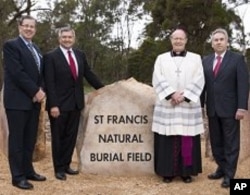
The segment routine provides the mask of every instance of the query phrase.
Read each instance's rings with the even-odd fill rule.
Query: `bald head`
[[[171,38],[178,36],[181,36],[187,38],[187,35],[185,31],[181,29],[177,29],[173,31],[170,37]]]
[[[184,30],[180,29],[177,29],[171,34],[170,39],[173,49],[173,51],[177,52],[181,52],[185,50],[185,46],[187,42],[187,35]]]

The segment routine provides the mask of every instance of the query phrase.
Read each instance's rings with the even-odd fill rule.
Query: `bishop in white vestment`
[[[200,134],[204,132],[204,128],[200,103],[200,98],[204,85],[204,77],[202,64],[200,55],[186,51],[185,46],[187,40],[185,31],[178,29],[173,32],[171,36],[171,42],[173,47],[172,51],[164,53],[158,56],[155,62],[152,83],[157,95],[154,111],[152,129],[155,135],[155,172],[162,177],[164,182],[171,182],[175,176],[181,176],[184,182],[188,183],[192,181],[191,175],[196,175],[202,171],[201,166],[201,157]]]

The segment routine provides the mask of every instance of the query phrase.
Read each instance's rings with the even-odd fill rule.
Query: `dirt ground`
[[[52,167],[50,142],[47,143],[47,155],[43,160],[33,163],[37,172],[46,176],[48,179],[44,182],[32,182],[34,186],[34,190],[21,190],[11,185],[11,181],[7,159],[1,152],[0,155],[0,195],[20,195],[24,194],[27,195],[31,194],[42,195],[113,195],[186,195],[229,195],[229,189],[220,188],[221,180],[213,181],[207,179],[207,175],[216,169],[215,163],[208,158],[203,158],[203,173],[193,178],[193,182],[189,184],[183,183],[181,179],[177,178],[170,184],[163,183],[161,178],[155,175],[135,176],[111,176],[87,174],[81,173],[76,176],[67,176],[67,181],[60,181],[55,179]],[[250,178],[250,157],[240,163],[237,171],[236,178]],[[77,167],[76,157],[74,159],[72,165],[73,169]]]

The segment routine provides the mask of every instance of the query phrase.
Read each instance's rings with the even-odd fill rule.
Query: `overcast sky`
[[[250,19],[250,4],[246,4],[248,5],[241,6],[236,10],[239,10],[239,15],[243,20],[246,32],[246,33],[250,33],[250,21],[249,23]]]
[[[138,43],[139,45],[143,39],[140,39],[141,33],[142,33],[145,26],[145,25],[148,21],[145,20],[144,22],[143,20],[135,23],[135,25],[133,25],[131,30],[132,32],[132,41],[131,46],[134,47],[138,47]],[[250,4],[246,4],[246,5],[239,6],[236,11],[236,12],[238,11],[239,16],[243,19],[243,23],[245,27],[245,34],[250,33]],[[42,0],[37,0],[38,4],[37,5],[43,6],[47,7],[47,4],[43,3],[46,1]],[[248,47],[250,47],[249,45]]]

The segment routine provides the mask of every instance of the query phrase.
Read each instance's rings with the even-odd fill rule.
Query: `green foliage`
[[[4,43],[6,40],[18,35],[17,24],[17,20],[21,15],[30,14],[33,9],[35,4],[34,0],[25,0],[21,1],[15,0],[4,0],[0,1],[0,27],[1,25],[0,32],[0,45],[2,49]],[[0,84],[2,87],[3,63],[1,58],[0,67]]]
[[[84,51],[87,57],[90,66],[100,77],[106,84],[130,77],[134,77],[139,81],[151,84],[152,74],[154,63],[156,56],[171,49],[169,38],[171,31],[176,27],[180,25],[185,27],[188,33],[188,42],[187,46],[188,50],[204,55],[212,51],[211,44],[208,42],[211,31],[218,27],[222,27],[228,30],[230,38],[230,43],[236,43],[243,47],[247,44],[246,40],[249,35],[242,34],[244,27],[242,23],[241,18],[234,13],[233,9],[228,9],[222,1],[212,0],[104,0],[69,0],[65,1],[61,0],[46,0],[50,8],[36,7],[37,0],[2,0],[0,3],[0,44],[3,45],[4,41],[18,35],[16,20],[23,14],[32,14],[36,10],[37,20],[38,18],[37,33],[34,39],[44,53],[58,46],[58,42],[56,32],[58,28],[68,25],[72,26],[76,32],[76,47]],[[146,14],[152,16],[152,21],[145,28],[144,35],[146,38],[138,49],[131,48],[131,35],[135,33],[131,27],[137,25],[137,21],[143,18]],[[250,2],[249,0],[229,0],[225,2],[231,7],[235,7]],[[237,32],[237,37],[232,38],[231,34],[232,29]],[[249,50],[246,57],[249,63]]]
[[[204,49],[204,44],[209,36],[212,30],[218,27],[223,27],[227,29],[230,23],[233,22],[236,17],[232,12],[228,12],[225,7],[216,1],[211,3],[213,1],[187,0],[180,0],[176,1],[172,0],[155,0],[152,8],[152,12],[153,22],[149,25],[148,32],[150,37],[168,38],[169,34],[172,30],[178,26],[182,26],[186,29],[189,38],[188,49],[201,54],[205,52]],[[155,27],[158,27],[156,32]]]
[[[136,51],[131,54],[128,60],[129,64],[129,76],[133,77],[137,80],[146,83],[151,84],[153,68],[155,59],[159,53],[162,53],[169,49],[170,49],[170,45],[168,42],[164,41],[155,41],[151,38],[147,38],[144,42],[140,48],[140,49]]]
[[[171,50],[170,42],[168,41],[171,31],[178,26],[184,27],[188,34],[188,40],[187,49],[200,54],[203,56],[213,51],[211,45],[208,41],[211,32],[215,29],[219,27],[225,28],[228,32],[230,37],[232,32],[230,26],[240,29],[241,23],[241,19],[231,10],[227,10],[226,6],[219,1],[203,0],[205,1],[195,0],[156,0],[150,1],[144,5],[151,14],[153,21],[146,26],[146,34],[148,37],[139,49],[131,54],[129,61],[129,68],[130,74],[135,76],[139,80],[146,82],[151,82],[151,76],[150,71],[152,71],[154,60],[161,52]],[[236,40],[230,39],[231,43]],[[240,43],[241,39],[237,41]]]

